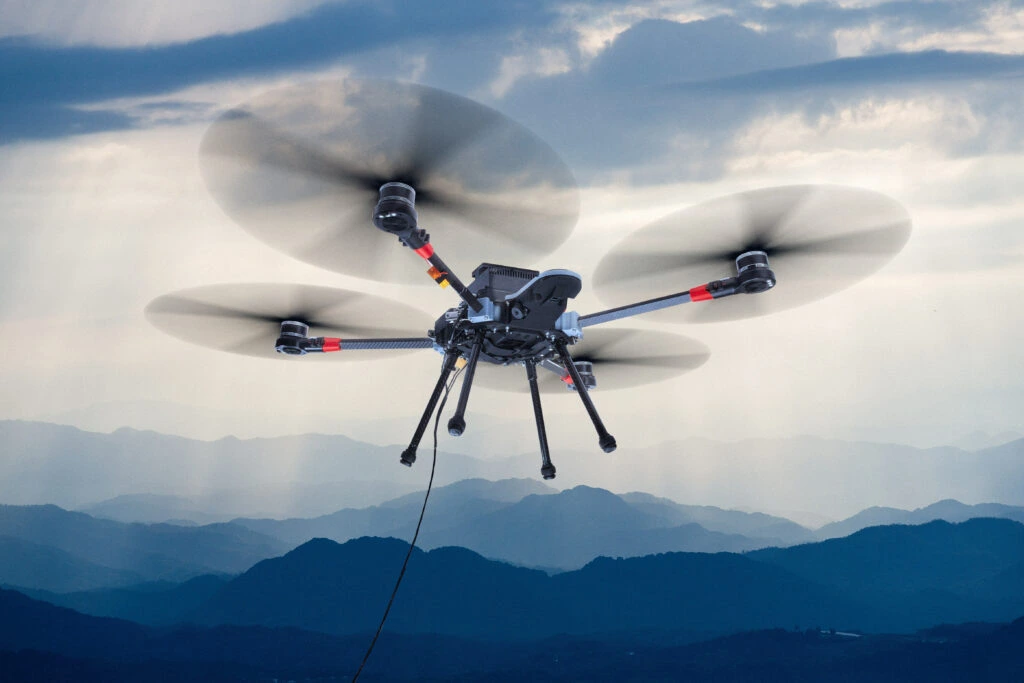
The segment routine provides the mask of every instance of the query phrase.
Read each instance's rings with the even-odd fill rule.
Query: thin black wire
[[[420,514],[413,537],[411,541],[400,572],[381,620],[358,669],[352,679],[351,683],[356,683],[364,668],[370,656],[381,633],[397,594],[400,585],[404,576],[418,537],[431,491],[437,462],[438,426],[444,408],[454,384],[464,368],[460,368],[451,378],[448,382],[442,399],[437,407],[433,432],[433,457],[430,475]]]

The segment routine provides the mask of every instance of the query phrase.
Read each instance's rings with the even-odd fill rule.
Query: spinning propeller
[[[388,234],[371,229],[370,221],[382,184],[401,182],[414,188],[420,224],[444,246],[457,249],[461,259],[474,264],[486,261],[497,251],[512,262],[529,263],[557,248],[572,232],[580,207],[574,176],[548,145],[497,111],[455,95],[423,86],[373,81],[348,80],[342,82],[324,81],[278,89],[225,113],[209,128],[200,148],[201,168],[211,193],[226,212],[255,237],[296,258],[327,269],[372,280],[406,283],[430,283]]]
[[[762,189],[722,197],[673,213],[640,229],[625,238],[598,265],[594,280],[598,296],[614,306],[678,289],[685,284],[711,281],[730,271],[736,258],[748,252],[763,252],[781,283],[765,296],[730,296],[707,306],[699,305],[676,307],[658,314],[660,320],[675,322],[716,322],[762,315],[795,307],[844,289],[882,267],[902,248],[909,238],[911,222],[906,210],[895,200],[870,190],[830,185],[801,185]]]
[[[360,360],[391,357],[400,349],[432,348],[433,343],[424,333],[433,323],[426,314],[403,304],[379,297],[347,290],[313,286],[254,283],[212,285],[193,288],[162,296],[152,301],[145,310],[146,317],[157,328],[179,339],[210,348],[245,355],[268,358],[291,359],[298,356],[275,350],[277,340],[282,336],[282,323],[288,321],[306,326],[315,336],[341,340],[335,349],[330,343],[327,351],[346,351],[350,348],[358,349],[360,353],[309,353],[303,360],[319,357],[335,360]],[[345,342],[352,337],[373,342]]]

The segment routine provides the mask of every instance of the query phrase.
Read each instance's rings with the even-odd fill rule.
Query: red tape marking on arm
[[[704,301],[714,299],[713,295],[709,292],[706,285],[703,285],[690,289],[689,293],[691,297],[691,301]]]

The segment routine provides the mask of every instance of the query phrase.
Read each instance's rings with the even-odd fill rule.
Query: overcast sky
[[[319,428],[382,443],[404,442],[415,423],[438,371],[439,357],[430,350],[364,366],[287,363],[237,356],[190,346],[154,330],[141,315],[149,300],[177,289],[221,282],[295,282],[371,291],[410,302],[436,317],[454,300],[436,288],[381,285],[328,272],[274,251],[236,226],[212,200],[198,171],[198,141],[216,114],[272,88],[319,77],[373,76],[427,84],[478,100],[527,126],[560,153],[581,184],[582,214],[572,238],[534,268],[572,268],[586,283],[572,308],[586,314],[604,307],[587,286],[599,260],[622,236],[672,211],[731,192],[791,183],[839,183],[881,191],[905,204],[915,229],[904,251],[876,275],[827,299],[772,316],[736,322],[686,326],[639,320],[634,324],[693,336],[711,348],[711,360],[695,372],[645,388],[594,395],[621,448],[688,436],[724,439],[802,434],[923,444],[945,443],[973,431],[1021,430],[1024,411],[1024,304],[1024,86],[1024,2],[905,2],[558,2],[553,0],[422,2],[292,0],[140,3],[123,0],[5,0],[0,3],[0,295],[0,418],[77,420],[81,424],[159,426],[188,435],[273,435]],[[527,430],[521,450],[534,439],[528,397],[479,389],[470,404],[469,430],[498,418]],[[555,438],[595,440],[581,405],[569,395],[546,402]],[[467,275],[475,266],[448,249],[445,259]]]

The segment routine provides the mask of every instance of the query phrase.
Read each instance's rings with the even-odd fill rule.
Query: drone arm
[[[431,265],[428,274],[442,287],[451,286],[468,305],[474,311],[482,309],[480,302],[451,270],[437,254],[425,234],[421,246],[417,248],[411,244],[407,245]]]
[[[726,278],[695,287],[689,290],[599,312],[579,317],[579,327],[586,327],[613,321],[674,306],[692,302],[707,301],[733,295],[741,292],[737,278]]]
[[[326,337],[309,338],[310,346],[306,349],[306,353],[325,353],[346,351],[375,350],[390,350],[428,348],[433,348],[435,342],[428,337],[418,338],[383,338],[345,339]]]

